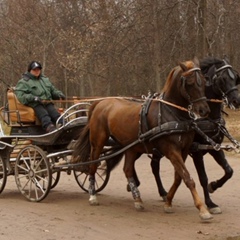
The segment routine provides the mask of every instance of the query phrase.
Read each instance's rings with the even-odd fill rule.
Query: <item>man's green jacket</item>
[[[35,107],[40,103],[35,101],[34,101],[36,97],[40,97],[42,101],[43,100],[53,100],[60,99],[60,95],[63,94],[60,90],[56,89],[54,86],[47,77],[43,76],[42,74],[37,78],[27,71],[18,82],[15,89],[15,93],[18,99],[22,104],[27,105],[31,107]]]

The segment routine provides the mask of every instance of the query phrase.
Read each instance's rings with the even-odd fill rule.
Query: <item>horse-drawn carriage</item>
[[[53,132],[47,133],[42,129],[41,125],[36,117],[32,108],[23,105],[19,102],[12,88],[7,91],[7,102],[5,106],[1,108],[0,112],[1,116],[0,133],[0,193],[4,190],[7,180],[7,176],[14,175],[17,186],[22,195],[31,201],[41,201],[47,196],[51,188],[56,186],[60,178],[61,172],[65,170],[69,175],[72,171],[78,184],[84,191],[87,191],[88,185],[88,169],[87,165],[81,166],[78,164],[69,164],[72,152],[72,146],[82,128],[86,125],[87,119],[87,114],[90,103],[87,101],[81,101],[73,100],[73,105],[67,108],[61,115],[56,124],[57,129]],[[98,178],[96,184],[97,191],[101,191],[106,185],[108,181],[110,172],[106,171],[106,176],[101,173],[106,170],[107,166],[104,160],[98,164]],[[61,120],[64,124],[57,124]]]
[[[1,113],[5,123],[10,129],[9,133],[0,125],[0,192],[4,189],[8,175],[14,175],[19,190],[29,201],[40,201],[46,197],[51,188],[55,187],[59,179],[61,171],[73,172],[78,184],[83,190],[88,191],[90,196],[89,201],[93,206],[98,204],[96,193],[105,187],[109,179],[110,171],[121,160],[121,156],[125,154],[124,170],[128,185],[133,195],[135,208],[142,210],[143,206],[138,187],[138,181],[134,166],[135,161],[144,153],[167,157],[175,168],[174,183],[167,193],[165,207],[166,212],[172,212],[172,201],[182,179],[191,192],[195,205],[198,209],[200,218],[204,220],[212,219],[211,215],[202,202],[196,190],[194,182],[184,164],[194,140],[195,132],[199,135],[207,147],[204,151],[210,149],[215,153],[219,151],[221,160],[216,160],[220,164],[226,166],[226,162],[221,145],[224,135],[231,138],[224,126],[220,121],[222,105],[224,100],[229,107],[236,107],[240,104],[236,86],[240,81],[239,76],[227,62],[214,59],[206,63],[206,76],[209,78],[205,80],[201,71],[198,60],[194,60],[181,63],[171,71],[163,89],[163,93],[156,98],[150,98],[139,100],[127,98],[118,98],[94,99],[92,104],[82,101],[68,108],[61,116],[63,120],[63,125],[53,132],[45,134],[37,124],[36,120],[23,120],[18,108],[12,109],[11,104],[8,104],[8,109],[2,109]],[[200,129],[201,119],[209,114],[211,108],[211,117],[207,123],[207,134]],[[218,107],[211,107],[212,102],[207,104],[206,94],[217,96]],[[208,208],[215,207],[208,194],[205,194],[205,201]],[[231,139],[234,145],[230,148],[238,148],[240,144]],[[205,170],[203,166],[200,172],[198,167],[199,179]],[[204,180],[203,189],[207,189],[207,180]],[[211,122],[214,129],[208,129]],[[209,90],[205,92],[205,82]],[[14,151],[20,146],[19,153]],[[203,162],[203,158],[198,158],[199,162]],[[196,151],[202,150],[198,145]],[[209,137],[216,137],[217,140],[213,140]],[[70,146],[74,144],[74,152]],[[79,111],[86,113],[79,115]],[[30,117],[30,112],[25,115]],[[155,168],[159,171],[159,165]],[[85,181],[89,175],[89,181]],[[109,143],[112,138],[113,144]],[[225,182],[229,177],[223,179]],[[86,189],[85,184],[89,185]]]

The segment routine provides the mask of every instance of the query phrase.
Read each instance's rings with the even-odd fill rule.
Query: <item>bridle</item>
[[[222,98],[224,103],[228,105],[228,96],[231,92],[236,91],[239,89],[235,86],[230,89],[224,92],[219,83],[219,80],[222,76],[225,70],[226,71],[227,69],[229,77],[233,79],[235,78],[235,76],[233,72],[232,66],[228,64],[224,61],[225,65],[215,70],[214,74],[212,78],[210,76],[207,85],[210,86],[212,85],[213,89],[213,90],[216,94],[220,94]]]
[[[195,103],[201,101],[207,101],[207,98],[205,96],[192,100],[189,94],[186,90],[186,81],[188,77],[189,73],[195,72],[196,76],[196,80],[198,85],[201,86],[203,83],[201,77],[200,78],[201,69],[197,67],[193,67],[195,68],[189,69],[189,70],[185,72],[186,76],[181,76],[182,85],[183,89],[183,93],[188,101],[189,103],[188,107],[188,111],[190,118],[195,119],[196,119],[194,112],[192,112],[194,102]]]
[[[207,99],[204,95],[203,97],[192,100],[186,89],[186,80],[188,79],[189,75],[189,73],[195,72],[196,73],[197,83],[200,87],[202,83],[203,85],[202,80],[200,76],[201,70],[201,69],[197,67],[190,69],[183,73],[187,75],[186,76],[182,75],[180,78],[181,82],[181,88],[183,89],[182,94],[185,95],[185,100],[186,98],[189,104],[187,108],[183,107],[171,102],[164,100],[164,93],[161,93],[158,97],[157,99],[153,99],[155,100],[178,109],[182,111],[188,112],[190,118],[194,120],[198,119],[197,118],[196,114],[192,111],[193,109],[193,104],[200,101],[207,101]],[[176,71],[175,74],[177,74]]]

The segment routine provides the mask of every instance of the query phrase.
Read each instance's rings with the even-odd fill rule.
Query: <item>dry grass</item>
[[[231,110],[227,108],[224,111],[229,115],[224,117],[226,121],[226,127],[228,131],[234,139],[240,142],[240,110]],[[233,150],[231,151],[225,151],[223,152],[227,155],[234,156],[238,156],[239,154],[237,150],[237,152]],[[229,141],[225,136],[224,142],[229,143]]]
[[[240,141],[240,110],[231,110],[226,108],[224,111],[227,112],[228,116],[224,116],[224,117],[226,121],[226,126],[229,132],[232,136],[233,137],[238,141]]]

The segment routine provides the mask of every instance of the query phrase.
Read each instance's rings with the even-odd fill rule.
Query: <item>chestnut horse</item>
[[[125,156],[124,167],[124,172],[131,190],[134,201],[135,208],[140,210],[144,208],[139,192],[134,179],[134,162],[144,153],[153,153],[153,149],[157,149],[170,160],[175,170],[175,180],[167,196],[167,200],[164,208],[166,212],[172,212],[172,201],[176,191],[182,179],[190,190],[192,194],[195,206],[198,208],[200,218],[204,220],[212,219],[211,215],[205,207],[196,190],[194,181],[191,177],[184,163],[193,140],[194,136],[194,131],[191,124],[198,118],[205,117],[209,114],[209,108],[204,95],[205,85],[205,80],[200,70],[198,58],[194,58],[193,61],[182,62],[171,71],[164,86],[163,91],[162,98],[157,100],[152,100],[147,107],[142,102],[121,98],[109,98],[93,103],[89,110],[88,123],[81,133],[74,147],[72,162],[86,162],[96,160],[100,157],[104,147],[107,143],[110,136],[123,148]],[[89,201],[91,205],[99,205],[95,189],[95,174],[98,164],[90,162],[89,179],[90,184],[89,189]],[[143,122],[147,122],[150,131],[146,132],[143,130],[144,126]]]
[[[228,133],[225,127],[225,122],[222,116],[222,109],[224,104],[232,109],[238,108],[240,103],[238,95],[238,90],[237,85],[240,84],[240,78],[238,73],[232,68],[227,59],[220,59],[212,57],[208,57],[200,61],[200,67],[206,79],[206,85],[205,92],[207,99],[213,99],[208,101],[209,106],[211,111],[207,119],[198,123],[199,128],[209,137],[217,143],[221,144],[223,142],[224,134],[228,135]],[[222,212],[220,207],[215,203],[212,200],[209,193],[213,193],[217,189],[223,186],[224,183],[232,177],[233,170],[229,164],[222,149],[216,150],[212,149],[210,145],[202,135],[196,133],[194,140],[194,142],[190,150],[189,154],[192,158],[194,162],[204,194],[205,202],[211,214],[218,214]],[[224,170],[224,176],[218,180],[208,183],[208,178],[206,174],[203,156],[208,152],[214,159]],[[160,196],[165,200],[167,193],[163,186],[160,176],[160,162],[161,156],[154,153],[151,162],[151,166],[157,185]],[[136,172],[134,172],[134,177],[138,187],[140,184]],[[199,149],[200,144],[201,146],[207,149]],[[218,101],[212,101],[214,100],[220,100]]]

